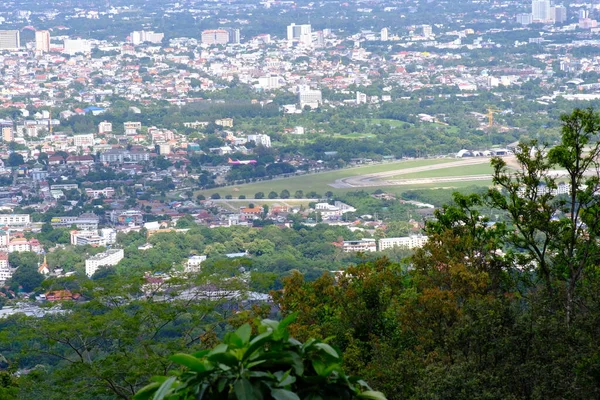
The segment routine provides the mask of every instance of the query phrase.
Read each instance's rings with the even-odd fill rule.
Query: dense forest
[[[455,195],[452,203],[441,208],[426,226],[430,241],[402,263],[385,258],[359,261],[336,273],[326,272],[316,279],[292,269],[282,281],[283,289],[271,291],[272,305],[245,295],[253,279],[237,265],[223,260],[195,275],[172,274],[170,279],[148,279],[118,269],[100,274],[91,281],[74,277],[42,282],[49,290],[67,289],[82,294],[85,301],[65,303],[62,308],[49,307],[44,318],[16,315],[0,320],[1,399],[130,399],[139,391],[137,398],[326,398],[326,390],[337,385],[351,398],[382,398],[378,391],[390,399],[588,399],[600,396],[600,347],[597,340],[600,327],[600,277],[598,273],[600,222],[598,159],[600,155],[600,116],[592,110],[577,110],[561,117],[562,131],[561,141],[551,148],[534,141],[521,144],[515,157],[520,168],[509,169],[502,158],[492,159],[494,186],[485,192]],[[569,182],[569,193],[557,193],[558,182]],[[276,363],[268,353],[271,348],[283,361]]]

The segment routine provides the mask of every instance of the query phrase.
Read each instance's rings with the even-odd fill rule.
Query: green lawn
[[[458,161],[454,159],[429,159],[427,160],[413,160],[365,166],[294,177],[234,186],[230,186],[207,190],[198,191],[195,195],[202,194],[207,197],[214,193],[219,193],[222,199],[227,195],[231,195],[235,198],[242,194],[249,198],[253,198],[255,193],[262,192],[266,195],[271,191],[279,193],[285,189],[289,190],[292,196],[296,190],[302,190],[306,193],[314,190],[321,195],[328,191],[335,193],[344,193],[361,189],[359,188],[346,188],[340,189],[334,188],[328,185],[339,179],[351,176],[390,171],[423,166],[439,164]],[[380,187],[386,191],[393,192],[397,189],[401,189],[400,192],[418,187],[451,187],[468,186],[474,184],[469,182],[458,182],[430,185],[420,185],[396,187]],[[490,184],[486,181],[477,181],[483,186]],[[373,191],[379,187],[369,187],[364,190]]]
[[[385,179],[402,179],[423,178],[446,177],[478,175],[491,175],[493,172],[493,168],[488,164],[481,164],[477,165],[473,165],[453,167],[442,169],[427,171],[405,174],[396,175],[390,178]]]

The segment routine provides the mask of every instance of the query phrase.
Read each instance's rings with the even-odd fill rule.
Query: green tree
[[[272,191],[270,193],[269,191],[268,198],[271,199],[275,199],[279,196],[278,195],[276,192]]]
[[[518,248],[527,252],[515,255],[516,261],[524,268],[535,268],[544,281],[548,292],[552,293],[564,285],[566,322],[570,322],[574,311],[575,298],[579,283],[591,273],[600,255],[600,199],[596,194],[596,189],[600,183],[598,158],[600,154],[600,115],[592,110],[575,109],[571,114],[561,116],[562,126],[561,142],[547,152],[535,142],[528,144],[521,144],[516,155],[520,168],[516,171],[508,170],[506,162],[500,157],[492,160],[494,171],[493,182],[504,190],[490,190],[491,205],[509,214],[513,230],[509,240]],[[566,170],[568,193],[565,197],[557,195],[559,184],[557,178],[550,172],[554,169]]]
[[[263,192],[257,192],[254,196],[255,199],[263,199],[265,196]]]
[[[10,154],[7,161],[8,166],[13,167],[17,167],[23,164],[24,164],[24,159],[22,155],[18,153],[12,152],[14,153],[10,153]]]
[[[283,189],[285,190],[282,190],[280,194],[280,198],[284,199],[288,199],[290,197],[290,193],[287,189]]]

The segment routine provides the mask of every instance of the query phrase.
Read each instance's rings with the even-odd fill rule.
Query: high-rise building
[[[516,15],[516,21],[517,23],[525,26],[526,25],[528,25],[532,23],[532,14],[528,13],[521,13]]]
[[[431,25],[422,25],[422,35],[425,37],[431,37],[432,35],[432,29]]]
[[[50,35],[49,31],[45,30],[35,31],[35,34],[36,52],[41,53],[45,53],[49,52],[50,48]]]
[[[6,126],[2,127],[2,138],[4,142],[10,142],[14,141],[14,132],[12,126]]]
[[[550,0],[532,0],[532,20],[535,24],[535,22],[543,22],[543,23],[547,22],[552,21],[552,17],[550,11]]]
[[[0,50],[18,50],[20,47],[20,32],[17,30],[0,30]]]
[[[383,41],[388,41],[389,35],[388,29],[386,28],[382,28],[380,34],[380,40]]]
[[[228,41],[229,43],[238,44],[240,43],[240,29],[234,28],[223,28],[228,32],[229,38],[228,36]]]
[[[146,42],[156,44],[160,44],[164,37],[164,33],[160,33],[151,31],[133,31],[130,35],[131,43],[134,45],[139,45]]]
[[[229,41],[229,31],[222,29],[217,29],[215,30],[206,30],[202,32],[201,39],[203,44],[214,45],[218,45],[227,44]]]
[[[551,9],[554,22],[560,24],[565,23],[567,19],[567,10],[565,6],[561,5],[557,5],[551,8]]]
[[[287,40],[291,43],[296,42],[305,45],[310,45],[312,42],[312,29],[310,24],[297,25],[293,23],[287,27]]]

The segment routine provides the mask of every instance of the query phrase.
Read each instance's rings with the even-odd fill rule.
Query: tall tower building
[[[380,40],[383,41],[388,41],[389,37],[389,33],[387,28],[382,28],[380,32]]]
[[[560,24],[566,22],[567,18],[567,10],[565,6],[561,5],[557,5],[551,8],[554,22]]]
[[[0,50],[18,50],[20,47],[20,32],[17,30],[0,30]]]
[[[312,30],[310,24],[297,25],[293,23],[287,27],[287,39],[290,43],[297,42],[301,44],[308,45],[312,44]]]
[[[533,22],[548,22],[553,19],[550,13],[550,0],[532,0],[532,18]]]
[[[45,53],[49,52],[50,48],[50,35],[49,31],[45,30],[35,31],[35,34],[36,52],[41,53]]]
[[[422,25],[422,33],[424,37],[431,37],[432,35],[432,29],[431,25]]]

